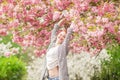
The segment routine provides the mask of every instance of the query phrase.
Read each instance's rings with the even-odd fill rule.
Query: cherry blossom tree
[[[12,39],[12,41],[17,43],[25,48],[28,47],[33,46],[35,49],[34,53],[38,56],[45,53],[48,45],[49,45],[50,39],[51,31],[54,25],[55,24],[60,20],[62,15],[66,20],[66,23],[70,24],[73,20],[74,24],[74,32],[72,36],[72,40],[70,44],[71,51],[75,53],[79,53],[82,51],[88,51],[94,53],[98,53],[101,49],[105,48],[108,43],[110,44],[113,39],[118,43],[120,43],[120,11],[119,0],[117,2],[117,3],[112,0],[0,0],[0,36],[5,36],[9,34],[13,34]]]

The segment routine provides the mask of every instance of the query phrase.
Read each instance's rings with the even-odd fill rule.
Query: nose
[[[62,35],[60,39],[63,40],[64,38]]]

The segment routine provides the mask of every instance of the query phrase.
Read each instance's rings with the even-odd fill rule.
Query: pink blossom
[[[45,41],[41,38],[38,38],[34,44],[36,47],[42,46],[44,42]]]
[[[36,20],[37,21],[30,21],[32,26],[36,26],[36,28],[39,28],[40,22]]]
[[[23,41],[23,38],[19,36],[14,36],[12,40],[13,42],[20,43]]]
[[[119,19],[118,15],[119,11],[119,6],[116,6],[116,3],[108,2],[107,2],[103,0],[5,0],[8,1],[4,4],[4,0],[0,0],[1,7],[0,10],[0,16],[1,14],[0,21],[0,35],[4,35],[4,36],[8,34],[8,32],[13,34],[13,42],[15,42],[19,44],[25,49],[30,46],[34,46],[38,51],[36,51],[36,54],[39,55],[43,54],[50,41],[50,34],[52,29],[54,25],[60,17],[62,14],[66,21],[64,22],[68,22],[71,23],[71,21],[75,21],[74,32],[76,33],[73,33],[74,37],[73,36],[73,41],[71,41],[72,51],[76,52],[77,53],[81,52],[82,50],[87,51],[92,47],[97,49],[100,50],[100,49],[105,47],[107,42],[111,41],[109,37],[110,36],[103,36],[108,34],[106,33],[110,31],[110,34],[115,35],[116,39],[120,41],[119,34],[119,29],[118,32],[114,26],[119,26]],[[91,5],[91,1],[94,4],[96,5]]]
[[[65,9],[64,8],[64,7],[63,3],[59,0],[54,0],[55,2],[56,7],[61,10]]]
[[[82,2],[84,3],[80,4],[81,9],[84,11],[88,10],[89,5],[88,2]]]
[[[115,11],[114,6],[111,2],[111,4],[107,3],[104,3],[103,10],[106,12],[114,12]]]
[[[60,17],[60,15],[61,13],[57,11],[56,10],[53,14],[53,21],[55,21],[59,19]]]
[[[103,33],[104,35],[104,30],[99,30],[99,29],[95,31],[88,32],[88,35],[94,37],[98,37],[98,38],[102,37]]]
[[[17,19],[12,22],[10,22],[8,26],[9,26],[9,28],[15,27],[14,28],[18,27],[19,23]]]
[[[24,37],[22,43],[22,45],[28,47],[34,45],[34,43],[37,43],[35,41],[36,39],[34,35],[29,34],[25,36]]]
[[[98,11],[97,7],[95,6],[96,7],[92,7],[91,11],[92,9],[92,12],[97,13]]]
[[[120,29],[118,32],[118,35],[120,35]]]
[[[88,23],[86,24],[87,28],[97,26],[94,24]]]
[[[34,50],[34,54],[38,57],[41,56],[41,55],[46,53],[46,50],[44,48],[43,50],[39,51],[41,50]]]
[[[6,57],[9,57],[11,54],[11,52],[8,52],[4,53],[5,58]]]
[[[0,10],[0,17],[3,13],[2,10]]]
[[[33,4],[37,4],[40,3],[41,0],[31,0]]]
[[[108,23],[103,26],[111,33],[114,34],[115,33],[114,24],[111,22]]]
[[[102,7],[98,7],[98,14],[99,16],[103,16],[105,13],[105,11],[100,8]]]
[[[117,37],[119,44],[120,42],[120,29],[117,33]]]
[[[32,4],[31,0],[21,0],[21,2],[25,5],[27,5]]]
[[[80,31],[79,30],[78,26],[77,28],[76,26],[73,31],[76,32]]]
[[[15,1],[13,0],[8,0],[9,3],[13,3]]]
[[[75,9],[71,9],[70,12],[70,17],[71,17],[75,16],[76,12]]]
[[[44,9],[39,9],[38,11],[40,12],[36,13],[37,18],[38,17],[42,17],[40,16],[44,15],[45,12]]]
[[[92,0],[96,3],[100,1],[98,0]]]
[[[40,51],[38,50],[34,50],[34,54],[37,56],[41,55]]]
[[[2,36],[6,36],[8,34],[7,29],[3,29],[5,28],[1,29],[0,30],[0,35]]]
[[[2,12],[3,10],[3,12],[7,12],[9,10],[9,6],[3,6]]]
[[[0,0],[0,4],[2,1],[3,0]]]
[[[97,16],[96,19],[96,23],[101,23],[102,21],[102,17],[101,16]]]
[[[44,42],[44,46],[47,46],[48,44],[49,42],[50,44],[50,40],[47,40]]]
[[[51,12],[49,12],[47,16],[49,20],[52,20],[53,16],[53,13]]]
[[[23,40],[21,44],[23,45],[21,46],[28,47],[31,45],[29,40]]]
[[[81,27],[80,28],[80,29],[82,33],[86,33],[88,29],[86,28],[88,27],[83,26]]]
[[[115,26],[116,25],[120,24],[120,20],[116,20],[115,22]]]
[[[109,22],[109,19],[107,18],[102,18],[102,22],[107,23]]]

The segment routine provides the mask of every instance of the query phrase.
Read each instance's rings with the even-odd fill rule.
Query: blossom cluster
[[[71,45],[70,45],[73,52],[78,53],[82,51],[88,51],[92,48],[94,49],[93,53],[98,53],[101,49],[105,48],[107,43],[111,42],[112,39],[110,35],[114,36],[114,38],[119,44],[120,42],[120,8],[119,4],[116,3],[112,1],[106,0],[108,1],[100,0],[0,0],[0,35],[3,36],[8,35],[6,34],[12,33],[13,35],[13,39],[12,41],[26,47],[33,46],[36,48],[35,53],[40,56],[40,55],[45,53],[45,49],[46,49],[50,41],[50,37],[51,31],[53,27],[61,17],[62,16],[67,19],[65,21],[71,23],[71,21],[74,21],[74,27],[73,40],[71,41]]]
[[[8,57],[12,55],[18,54],[19,52],[19,48],[13,47],[12,48],[12,44],[10,42],[6,43],[8,44],[0,43],[0,56],[3,56]]]

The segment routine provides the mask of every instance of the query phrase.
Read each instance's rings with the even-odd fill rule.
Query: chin
[[[62,44],[64,42],[62,41],[59,43]]]
[[[60,40],[59,39],[58,44],[62,44],[63,41]]]
[[[61,44],[61,42],[58,42],[58,44]]]
[[[62,44],[62,42],[58,42],[58,44]]]

